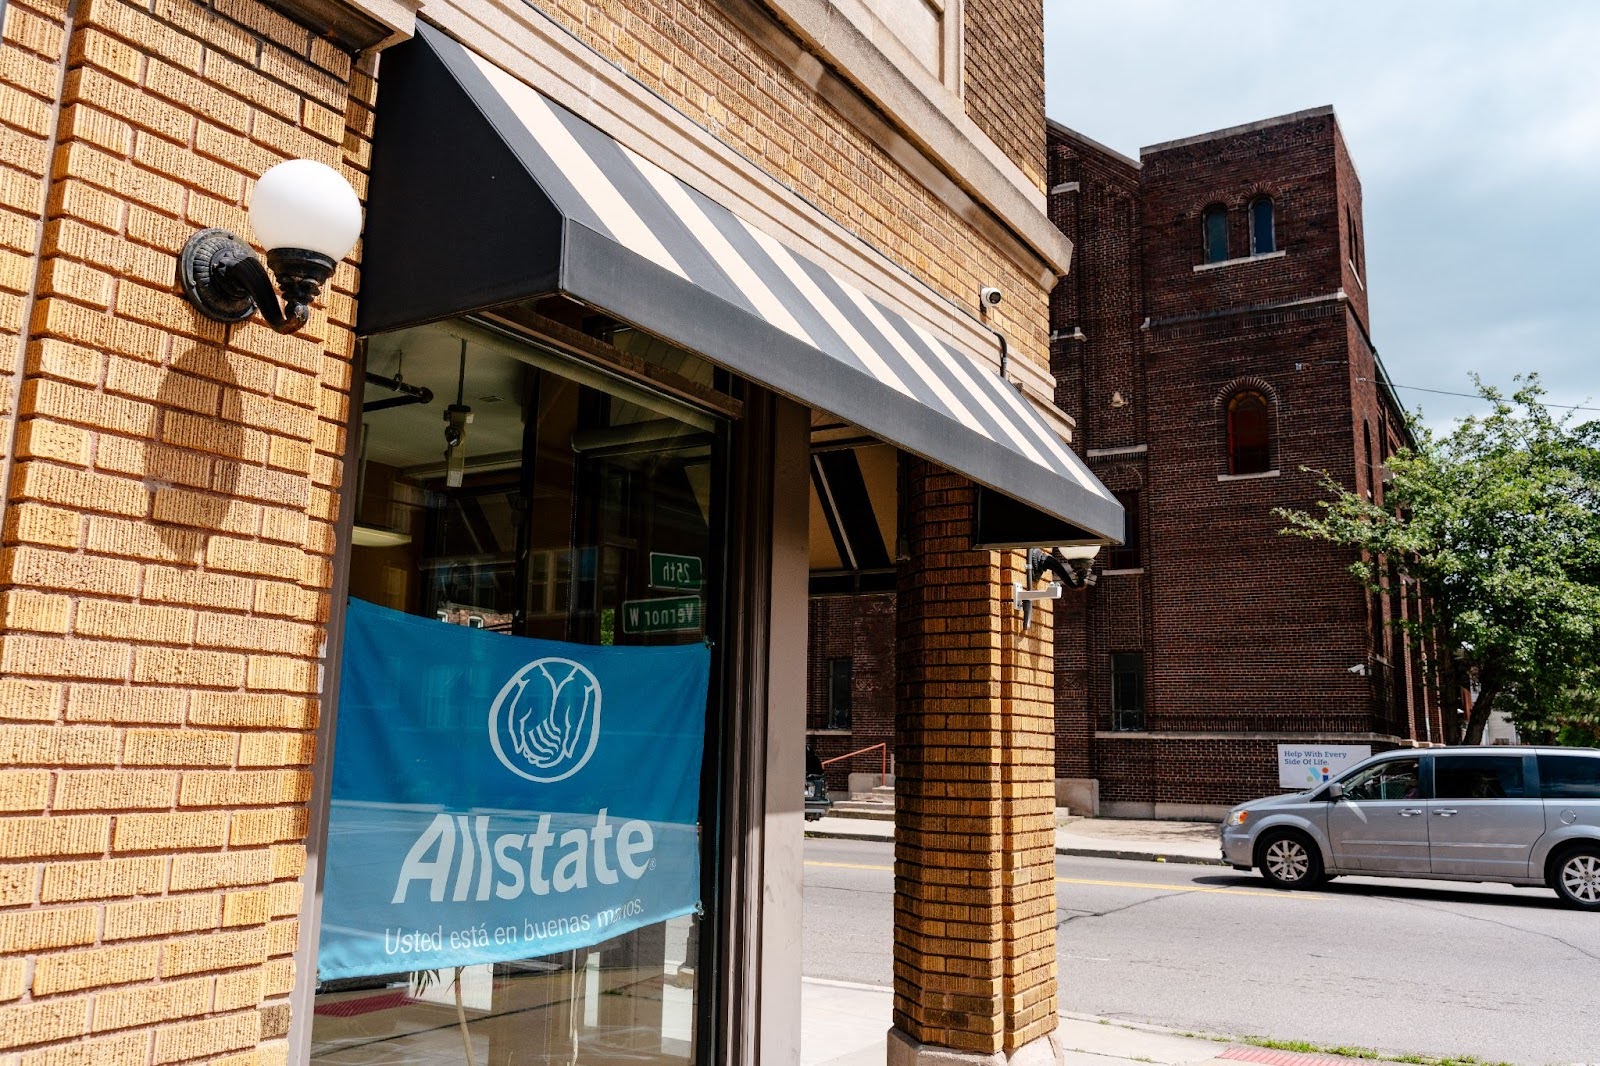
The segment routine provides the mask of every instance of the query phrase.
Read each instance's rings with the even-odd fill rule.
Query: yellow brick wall
[[[991,316],[991,323],[1008,335],[1011,354],[1048,370],[1048,292],[993,248],[975,227],[931,193],[893,158],[887,148],[857,129],[802,76],[761,48],[717,0],[528,0],[539,9],[689,118],[962,308],[975,311],[980,287],[1000,286],[1007,299]],[[1044,155],[1042,95],[1037,116],[1038,159]],[[982,81],[991,71],[968,71],[967,79]],[[995,69],[992,77],[1009,76],[1010,69]]]
[[[342,263],[303,333],[281,338],[257,321],[228,328],[200,317],[174,292],[175,254],[194,229],[214,224],[247,234],[243,207],[258,173],[286,157],[310,157],[341,169],[364,194],[376,71],[253,0],[22,0],[9,0],[0,62],[0,445],[15,439],[0,552],[0,1063],[284,1062],[319,682],[348,396],[357,268]]]
[[[1056,1028],[1053,627],[1050,602],[1039,602],[1027,630],[1004,591],[1023,579],[1024,553],[972,550],[977,493],[970,482],[916,460],[908,478],[906,530],[911,550],[900,574],[897,625],[896,775],[895,1025],[919,1042],[986,1054],[1012,1051]]]

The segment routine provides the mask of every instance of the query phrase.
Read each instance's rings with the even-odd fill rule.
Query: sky
[[[1255,0],[1044,0],[1048,116],[1135,159],[1141,146],[1332,103],[1362,180],[1372,335],[1396,385],[1472,393],[1471,372],[1509,392],[1515,373],[1538,372],[1552,404],[1587,405],[1576,421],[1600,419],[1600,147],[1600,4],[1584,0],[1344,0],[1340,4]],[[1399,397],[1434,430],[1486,405],[1479,400],[1401,388]]]

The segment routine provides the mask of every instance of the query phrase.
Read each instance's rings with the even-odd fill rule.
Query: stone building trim
[[[967,114],[960,95],[961,46],[964,0],[947,0],[944,11],[947,70],[954,72],[942,82],[926,71],[890,31],[869,35],[831,0],[769,0],[769,5],[789,28],[848,73],[849,80],[870,100],[898,122],[921,151],[931,153],[948,175],[969,188],[979,202],[986,204],[1060,275],[1070,266],[1071,246],[1048,221],[1041,191]],[[747,0],[721,0],[729,9],[750,10]],[[874,23],[878,18],[863,12]]]
[[[1334,115],[1334,109],[1330,104],[1283,115],[1145,146],[1140,149],[1141,157],[1176,148],[1229,138],[1282,125],[1291,125],[1311,118]]]
[[[409,38],[413,31],[417,13],[424,0],[264,0],[271,6],[314,29],[319,34],[353,51],[378,50]]]
[[[472,4],[434,2],[425,8],[427,18],[457,40],[637,152],[653,160],[774,237],[918,323],[950,337],[963,350],[999,364],[997,339],[978,319],[976,290],[969,307],[920,279],[908,286],[906,268],[816,207],[577,38],[547,14],[519,0],[483,0]],[[831,105],[890,152],[891,157],[1005,256],[1007,263],[1043,288],[1053,285],[1059,269],[995,219],[1002,203],[974,198],[930,162],[924,148],[906,139],[853,90],[767,18],[750,11],[740,24],[782,62],[806,76]],[[1034,352],[1021,328],[1006,323],[1003,306],[1000,325],[1012,343],[1011,377],[1064,436],[1072,422],[1053,405],[1054,386],[1043,347]],[[1053,229],[1044,213],[1042,193],[1033,209],[1039,227]],[[945,135],[954,144],[965,135],[951,126]]]
[[[1244,264],[1282,258],[1288,256],[1285,250],[1280,249],[1273,252],[1232,258],[1215,262],[1197,264],[1192,268],[1195,273],[1199,273]]]

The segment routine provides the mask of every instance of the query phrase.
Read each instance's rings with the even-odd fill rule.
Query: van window
[[[1600,757],[1575,755],[1539,755],[1539,771],[1543,796],[1547,799],[1600,799]]]
[[[1370,801],[1414,799],[1420,795],[1419,759],[1403,758],[1386,761],[1356,772],[1342,781],[1345,798],[1354,801]]]
[[[1524,798],[1523,756],[1441,756],[1434,756],[1434,798],[1447,800]]]

